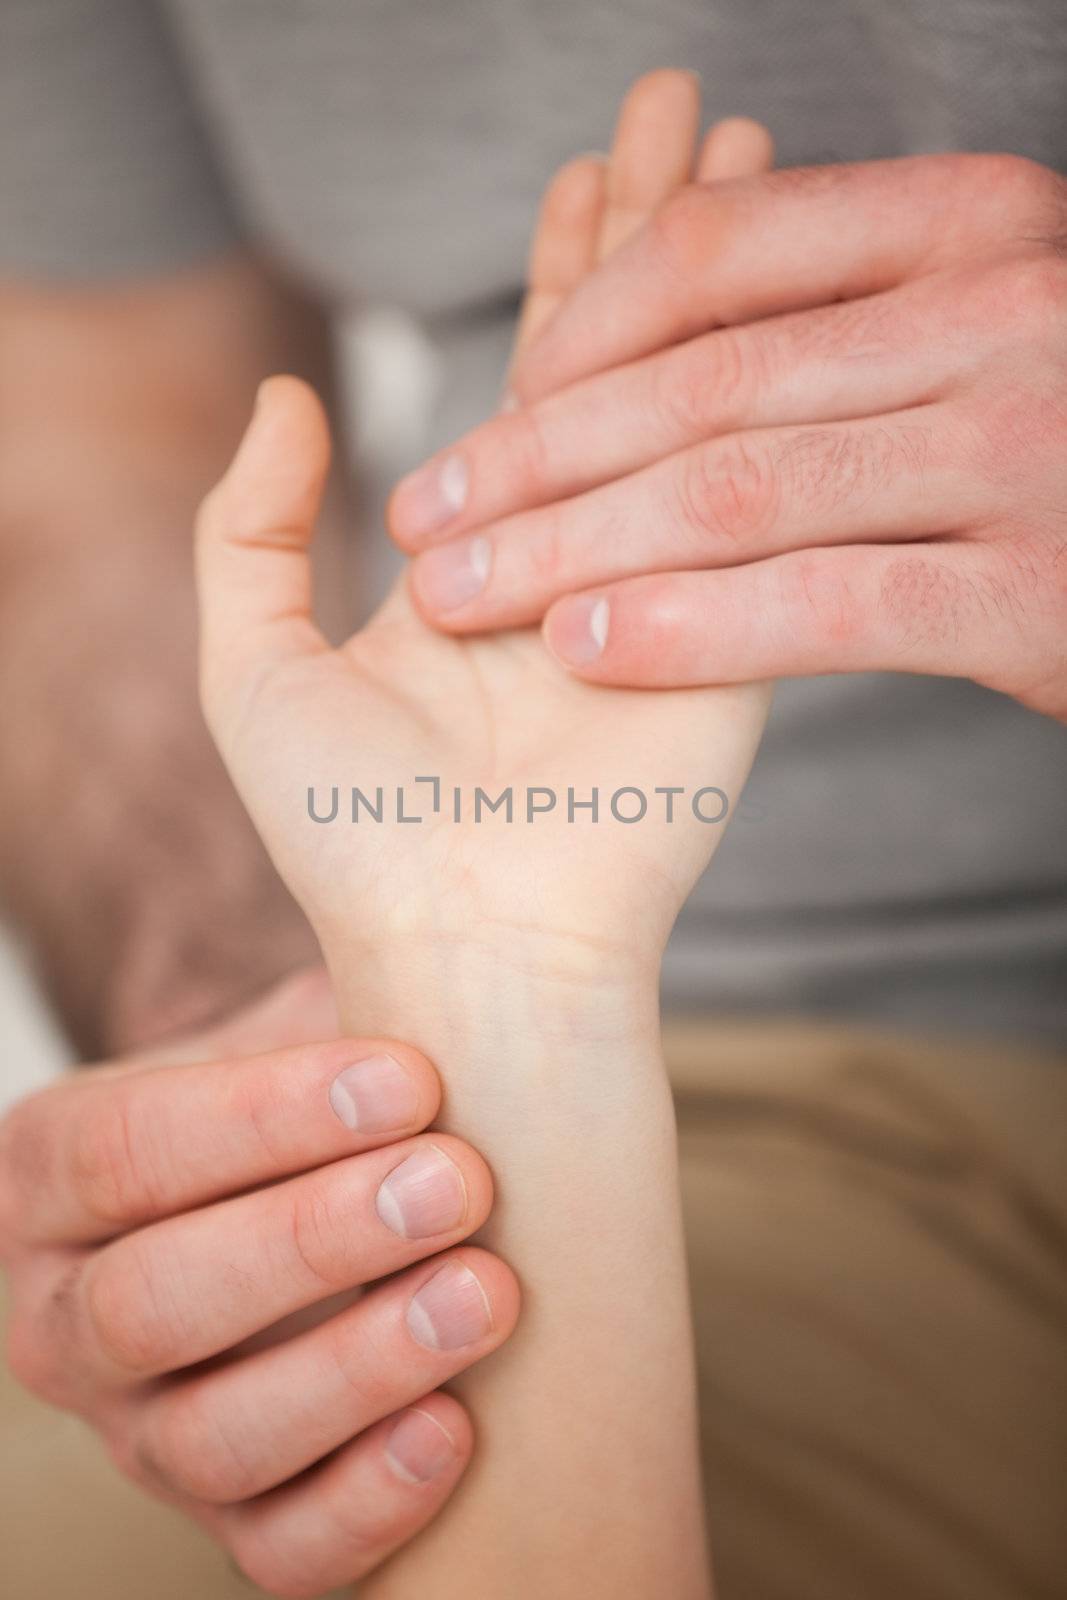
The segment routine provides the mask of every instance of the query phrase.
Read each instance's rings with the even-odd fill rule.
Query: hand
[[[762,725],[766,694],[755,688],[669,696],[611,692],[579,683],[548,659],[535,632],[451,640],[424,626],[402,582],[368,625],[338,649],[329,648],[311,619],[308,549],[326,475],[329,445],[324,415],[310,390],[290,378],[264,385],[255,416],[230,471],[204,504],[199,525],[203,701],[216,741],[280,872],[308,914],[333,970],[374,970],[373,990],[404,971],[414,992],[425,986],[426,949],[484,951],[498,970],[509,962],[559,978],[610,972],[620,992],[652,973],[676,913],[722,830],[693,818],[691,796],[709,784],[736,798]],[[531,293],[522,328],[528,337],[581,276],[693,170],[698,97],[687,74],[654,74],[627,102],[612,163],[586,157],[563,170],[547,197],[532,257]],[[757,166],[768,158],[767,136],[752,124],[730,122],[713,131],[699,161],[705,173]],[[435,813],[425,788],[420,825],[396,825],[394,794],[406,785],[405,809],[417,807],[417,774],[440,775],[443,800]],[[609,816],[610,797],[623,786],[643,788],[651,814],[631,827]],[[499,813],[473,819],[475,787],[494,797],[511,789],[520,818],[510,826]],[[351,787],[385,798],[385,825],[349,820]],[[557,796],[552,812],[527,825],[521,814],[528,785]],[[596,788],[602,799],[598,826],[584,810],[568,821],[568,791],[585,802]],[[327,814],[336,789],[339,817],[327,827],[308,819],[307,789]],[[656,786],[677,786],[679,798],[672,822]],[[463,820],[453,820],[452,792],[463,789]]]
[[[184,1509],[221,1541],[255,1580],[283,1594],[313,1594],[361,1576],[421,1530],[447,1500],[471,1457],[472,1434],[465,1410],[437,1386],[505,1341],[517,1316],[517,1288],[507,1267],[483,1250],[452,1248],[483,1224],[493,1199],[490,1173],[476,1152],[452,1136],[422,1133],[438,1110],[440,1087],[430,1062],[407,1046],[375,1039],[321,1039],[337,1027],[325,976],[311,973],[285,984],[214,1037],[188,1041],[165,1058],[85,1071],[22,1102],[0,1125],[0,1251],[11,1280],[10,1361],[17,1377],[46,1401],[83,1416],[100,1432],[117,1464],[142,1487]],[[231,1050],[262,1048],[267,1037],[290,1041],[266,1055],[234,1057]],[[387,1279],[356,1302],[337,1295]]]
[[[560,661],[587,681],[644,686],[729,683],[755,678],[886,669],[971,677],[1050,715],[1067,718],[1067,264],[1067,183],[1053,172],[1012,156],[935,156],[784,173],[680,191],[623,250],[582,285],[520,360],[512,384],[524,407],[491,420],[399,487],[392,504],[392,531],[403,548],[417,553],[412,585],[421,614],[453,634],[545,621],[546,639]],[[483,584],[456,602],[447,585],[475,538]],[[599,604],[597,637],[587,624]]]
[[[674,1123],[659,1047],[656,976],[660,952],[676,910],[722,829],[693,818],[694,791],[713,783],[735,798],[757,739],[767,698],[763,689],[647,694],[588,687],[559,670],[531,631],[482,640],[450,640],[424,626],[402,584],[364,631],[333,651],[311,623],[307,552],[327,458],[323,415],[303,385],[273,381],[227,478],[205,505],[199,528],[203,701],[218,744],[278,867],[316,926],[345,1018],[373,1018],[376,1031],[429,1046],[446,1084],[448,1124],[476,1138],[502,1178],[490,1234],[522,1275],[526,1311],[519,1337],[459,1382],[479,1424],[478,1468],[449,1512],[368,1583],[374,1595],[496,1596],[705,1595],[707,1583]],[[595,260],[693,169],[698,93],[688,73],[646,78],[627,98],[610,161],[585,158],[566,168],[549,191],[534,247],[528,333]],[[767,151],[759,129],[735,124],[711,134],[710,152]],[[629,817],[640,785],[653,813],[629,827],[611,814],[611,798],[624,786]],[[477,788],[496,801],[511,792],[515,813],[475,814]],[[553,810],[527,821],[528,787],[557,796]],[[602,815],[568,817],[568,789],[584,806],[598,788]],[[378,806],[379,823],[349,805],[353,785]],[[419,774],[440,778],[439,804],[415,785]],[[404,826],[395,809],[396,788],[420,823]],[[305,802],[313,785],[320,814],[333,822],[312,822]],[[657,785],[674,789],[674,822]],[[572,1540],[567,1526],[600,1535]]]

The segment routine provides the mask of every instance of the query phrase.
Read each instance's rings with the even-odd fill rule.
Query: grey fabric
[[[245,235],[342,313],[358,301],[397,304],[422,320],[444,358],[446,378],[426,448],[458,432],[494,404],[535,204],[547,175],[566,156],[606,144],[619,95],[638,71],[667,63],[699,68],[711,115],[748,111],[771,124],[784,164],[958,148],[1002,148],[1067,168],[1067,25],[1059,0],[450,0],[173,0],[7,0],[0,53],[0,271],[88,278],[178,265]],[[819,1013],[1067,1040],[1067,733],[969,683],[868,676],[784,684],[747,798],[711,872],[685,912],[667,960],[667,998],[690,1007]]]
[[[95,277],[112,273],[139,274],[213,255],[234,239],[234,224],[214,171],[210,151],[176,62],[172,38],[155,6],[142,0],[5,0],[0,9],[0,271],[21,276]]]

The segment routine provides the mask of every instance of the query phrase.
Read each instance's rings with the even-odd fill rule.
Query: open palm
[[[200,532],[204,704],[223,756],[280,872],[309,915],[327,953],[340,929],[362,928],[365,938],[490,939],[504,926],[599,949],[606,944],[658,954],[678,909],[722,834],[722,826],[697,818],[691,799],[712,785],[735,801],[762,729],[767,694],[758,688],[658,692],[607,689],[578,682],[555,663],[534,631],[454,639],[433,631],[417,616],[402,581],[366,627],[333,650],[311,622],[308,550],[330,456],[326,420],[311,390],[293,378],[266,384],[248,434],[227,476],[205,503]],[[678,117],[677,97],[660,111],[658,164],[652,172],[645,147],[650,112],[622,121],[610,172],[590,157],[565,168],[548,196],[533,254],[532,289],[523,325],[527,336],[578,275],[692,170],[695,115]],[[380,823],[362,803],[352,822],[351,790],[382,806]],[[318,815],[328,816],[337,790],[337,815],[328,825],[311,820],[307,800],[311,788]],[[512,813],[477,802],[476,789],[493,801],[510,790]],[[642,820],[623,822],[611,811],[611,797],[622,789],[619,812]],[[398,820],[397,791],[405,814],[423,817],[417,824]],[[553,806],[526,818],[530,788],[539,807]],[[600,803],[596,822],[586,804],[595,790]],[[439,779],[437,811],[432,786],[416,779]]]

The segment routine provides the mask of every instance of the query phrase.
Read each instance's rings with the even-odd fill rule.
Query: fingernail
[[[566,665],[582,666],[596,660],[602,653],[607,640],[610,621],[610,603],[603,597],[579,596],[556,606],[553,610],[547,634],[548,643],[554,654]]]
[[[519,409],[519,401],[515,392],[508,387],[503,393],[499,405],[499,412],[503,414],[509,414]]]
[[[395,1168],[379,1186],[375,1204],[378,1216],[394,1233],[407,1238],[424,1238],[453,1229],[461,1223],[468,1207],[466,1191],[460,1170],[437,1146],[429,1145],[417,1150]]]
[[[414,1406],[403,1413],[389,1435],[385,1453],[392,1470],[404,1481],[418,1483],[429,1481],[448,1468],[457,1455],[455,1442],[443,1426],[429,1413]]]
[[[329,1102],[334,1112],[346,1127],[362,1134],[396,1131],[412,1127],[417,1119],[418,1095],[410,1076],[395,1059],[387,1055],[375,1055],[348,1066],[335,1078],[329,1089]]]
[[[406,534],[418,538],[435,533],[455,517],[466,503],[469,490],[469,468],[461,455],[452,454],[439,461],[428,463],[404,479],[397,491],[396,512]]]
[[[438,547],[418,557],[414,569],[419,593],[429,610],[440,613],[452,611],[474,599],[484,588],[489,573],[491,554],[489,541],[480,535],[472,539]]]
[[[482,1339],[491,1330],[492,1322],[488,1300],[476,1275],[461,1262],[451,1261],[422,1286],[409,1305],[406,1318],[409,1331],[418,1343],[430,1349],[452,1350]]]

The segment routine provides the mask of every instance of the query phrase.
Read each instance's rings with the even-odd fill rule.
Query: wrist
[[[616,1074],[629,1063],[640,1069],[659,1062],[658,965],[611,945],[494,927],[459,938],[396,939],[369,947],[353,937],[326,944],[326,954],[344,1028],[402,1038],[427,1051],[448,1083],[482,1073],[546,1073],[556,1065],[568,1072],[594,1071],[608,1057]]]

